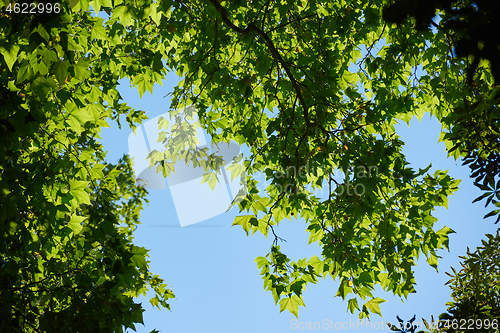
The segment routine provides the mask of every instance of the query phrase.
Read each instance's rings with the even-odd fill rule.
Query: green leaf
[[[162,60],[162,56],[161,53],[158,52],[154,54],[153,60],[153,64],[152,68],[154,72],[161,73],[164,67]]]
[[[116,7],[115,8],[113,12],[112,18],[116,18],[125,26],[130,25],[132,20],[132,16],[128,7],[128,5],[124,4],[121,5]]]
[[[237,163],[233,163],[227,167],[227,170],[231,172],[231,181],[235,181],[233,180],[241,176],[245,171],[245,167],[242,165]]]
[[[0,280],[13,281],[11,289],[43,280],[46,288],[61,288],[41,302],[37,293],[11,293],[12,303],[3,317],[10,318],[9,327],[32,327],[40,331],[92,331],[96,326],[119,332],[143,320],[140,305],[130,307],[131,299],[153,287],[157,297],[153,303],[167,307],[166,298],[172,297],[148,271],[146,253],[135,252],[131,242],[146,191],[135,184],[134,174],[126,159],[109,167],[98,138],[107,121],[125,119],[133,130],[146,116],[124,104],[116,86],[126,79],[136,86],[141,97],[167,74],[165,63],[182,78],[171,93],[171,109],[194,105],[203,127],[214,141],[235,142],[249,148],[251,156],[242,163],[229,165],[232,181],[248,169],[248,191],[237,204],[246,215],[234,219],[247,233],[260,231],[267,236],[268,226],[294,216],[303,218],[310,240],[323,249],[322,256],[290,263],[286,254],[277,251],[256,261],[266,285],[282,308],[297,314],[299,301],[288,294],[301,294],[306,282],[316,282],[316,273],[340,278],[339,297],[356,296],[347,302],[350,311],[360,310],[356,298],[369,299],[376,284],[401,297],[414,291],[413,269],[420,253],[425,253],[431,265],[437,264],[437,249],[448,246],[449,227],[435,233],[432,211],[456,191],[458,182],[440,172],[428,176],[428,170],[412,171],[403,153],[403,143],[396,133],[398,120],[420,119],[426,111],[435,116],[444,130],[440,138],[450,150],[460,141],[463,145],[450,153],[457,158],[469,150],[468,162],[480,187],[493,193],[483,198],[494,204],[493,176],[496,164],[488,157],[498,139],[498,91],[491,70],[481,64],[476,77],[463,83],[468,59],[458,57],[450,62],[448,41],[438,29],[436,33],[413,33],[380,19],[386,2],[339,4],[332,2],[271,2],[263,9],[259,3],[220,1],[218,6],[199,0],[192,9],[171,1],[138,1],[134,5],[123,0],[92,0],[72,0],[63,4],[64,15],[38,15],[25,20],[4,10],[0,53],[5,64],[1,70],[3,107],[0,111],[0,157],[0,208],[0,225],[4,225],[1,258],[8,258],[18,266],[35,268],[31,274],[11,274],[8,268],[0,271]],[[94,316],[72,328],[74,313],[58,312],[59,319],[43,326],[41,314],[56,311],[47,305],[78,304],[73,291],[51,284],[50,276],[72,271],[63,278],[80,295],[100,295],[101,302],[93,302]],[[191,159],[210,170],[204,153],[188,155],[178,143],[170,151],[149,153],[151,164],[168,173],[172,167],[163,165],[166,157]],[[285,193],[280,186],[297,181],[302,193]],[[361,307],[360,316],[379,311],[374,300]],[[213,190],[217,184],[217,173],[209,172],[202,178]],[[354,172],[361,165],[378,169],[366,178]],[[265,173],[272,185],[258,188],[257,176]],[[306,168],[307,174],[276,176],[289,170]],[[332,179],[336,170],[348,173],[344,180]],[[240,33],[253,19],[258,29],[249,25],[250,33]],[[476,273],[482,268],[475,262],[471,269]],[[277,227],[275,242],[283,236]],[[159,126],[168,127],[169,123],[161,119]],[[415,68],[424,70],[414,75]]]
[[[17,74],[16,83],[21,83],[27,80],[31,80],[34,74],[33,71],[32,66],[26,61],[22,63]]]
[[[160,117],[158,121],[158,127],[159,131],[161,129],[168,129],[169,127],[169,121],[164,118],[165,117]]]
[[[61,60],[61,61],[54,62],[52,66],[52,70],[54,73],[56,78],[60,85],[62,85],[65,83],[66,79],[68,76],[68,70],[70,66],[70,65],[69,61],[65,60]]]
[[[131,257],[131,261],[133,265],[140,268],[141,269],[147,269],[148,265],[147,267],[146,255],[148,251],[144,248],[140,247],[134,247],[133,251],[132,249],[133,256]]]
[[[146,74],[142,74],[135,76],[132,80],[132,84],[137,87],[141,99],[146,90],[150,91],[152,93],[153,88],[153,84],[150,79]]]
[[[151,10],[149,15],[151,18],[157,25],[161,23],[160,22],[162,14],[157,8],[158,6],[159,5],[155,3],[151,3]]]
[[[51,90],[56,88],[56,84],[54,80],[52,78],[48,78],[42,77],[41,76],[37,78],[31,83],[33,88],[39,96],[39,97],[44,98]]]
[[[84,51],[84,50],[78,39],[78,37],[70,35],[69,35],[67,40],[68,42],[68,50],[73,51]]]
[[[49,34],[43,25],[39,23],[37,27],[32,32],[32,33],[36,32],[43,38],[48,42],[50,40],[50,36]]]
[[[104,27],[102,24],[102,21],[104,21],[100,18],[95,22],[91,33],[91,38],[96,39],[103,40],[107,40],[108,38],[108,36]]]
[[[249,231],[252,229],[252,225],[254,225],[258,223],[256,217],[252,215],[246,215],[242,216],[239,216],[235,217],[234,221],[232,225],[232,226],[237,225],[241,225],[247,234],[247,236],[249,235]]]
[[[88,113],[88,109],[86,108],[76,108],[69,114],[72,116],[76,118],[79,122],[83,124],[94,119],[94,117]]]
[[[87,70],[89,66],[89,62],[85,60],[82,58],[80,58],[77,63],[73,66],[76,78],[83,79],[87,77],[89,73],[88,72]]]
[[[265,265],[268,265],[269,263],[268,259],[264,257],[259,257],[255,259],[255,261],[257,264],[257,268],[260,269]]]
[[[449,239],[448,235],[452,233],[456,233],[452,229],[446,226],[435,233],[440,236],[440,244],[442,244],[445,248],[449,250]]]
[[[92,9],[93,7],[95,13],[99,13],[100,9],[101,9],[102,1],[100,0],[93,0],[88,3],[92,6]]]
[[[353,313],[355,312],[355,310],[359,310],[359,307],[358,302],[356,298],[353,298],[348,300],[348,308],[352,314]]]
[[[433,267],[438,271],[438,267],[437,269],[438,263],[438,257],[433,253],[431,253],[430,257],[428,257],[427,261],[429,264],[429,265]]]
[[[490,212],[483,217],[483,218],[487,218],[498,214],[500,213],[500,210],[494,210]]]
[[[213,192],[217,183],[217,177],[215,173],[214,172],[211,172],[204,174],[202,178],[201,184],[207,182]]]

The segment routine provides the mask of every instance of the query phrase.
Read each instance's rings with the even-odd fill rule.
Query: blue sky
[[[261,276],[254,259],[268,253],[272,242],[259,233],[248,237],[240,226],[230,227],[238,213],[236,206],[228,212],[189,226],[181,227],[169,188],[151,190],[147,198],[151,201],[141,214],[141,223],[135,234],[135,243],[150,250],[151,270],[162,277],[178,297],[170,302],[172,311],[153,309],[147,298],[139,298],[145,307],[144,318],[145,326],[137,325],[137,333],[149,332],[155,328],[161,332],[282,332],[306,330],[308,324],[320,331],[351,330],[362,332],[389,331],[384,322],[394,322],[396,314],[407,321],[416,313],[417,319],[435,317],[446,310],[445,303],[450,300],[450,289],[443,284],[450,278],[443,273],[451,267],[459,268],[459,255],[465,255],[467,247],[474,250],[487,233],[494,233],[497,228],[493,219],[483,220],[483,216],[489,211],[480,203],[472,204],[473,200],[481,194],[469,177],[469,169],[446,155],[444,143],[438,143],[440,124],[426,114],[420,123],[415,117],[408,127],[404,122],[396,127],[405,144],[404,153],[414,169],[423,168],[432,163],[431,173],[438,169],[449,170],[449,175],[462,180],[457,193],[449,198],[449,209],[439,208],[434,214],[438,219],[436,231],[446,225],[457,232],[450,235],[450,252],[440,250],[439,274],[425,262],[425,256],[421,257],[416,268],[417,293],[410,295],[404,302],[379,288],[374,295],[388,300],[380,306],[384,318],[375,315],[371,317],[371,324],[357,322],[358,317],[347,312],[347,302],[335,296],[338,283],[328,278],[308,287],[304,296],[306,307],[300,307],[298,320],[288,312],[280,313],[270,292],[264,291]],[[129,106],[146,111],[149,119],[167,113],[170,100],[163,96],[172,91],[179,79],[171,73],[161,86],[156,85],[152,95],[147,92],[142,98],[125,80],[118,89]],[[316,244],[308,245],[305,220],[290,220],[284,220],[276,230],[279,236],[288,241],[280,246],[293,260],[321,254]],[[128,138],[132,131],[125,124],[120,131],[115,123],[112,127],[103,129],[101,141],[108,152],[107,159],[113,163],[124,154],[129,152]],[[193,203],[191,209],[199,210],[201,205]]]

